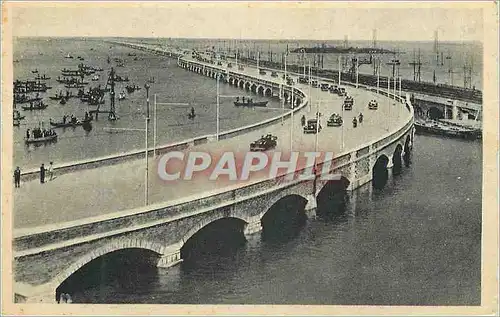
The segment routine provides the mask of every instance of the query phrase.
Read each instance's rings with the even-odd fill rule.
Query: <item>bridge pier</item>
[[[168,268],[176,265],[183,261],[180,254],[180,248],[176,247],[169,251],[171,252],[167,252],[160,257],[157,263],[157,267],[162,268]]]
[[[244,233],[246,239],[249,240],[257,236],[256,234],[262,231],[262,224],[259,216],[257,219],[253,219],[250,221],[245,225],[243,233]]]
[[[316,217],[317,205],[317,201],[315,196],[311,194],[310,194],[306,196],[307,200],[307,203],[305,207],[305,212],[306,216],[310,219],[314,219]]]

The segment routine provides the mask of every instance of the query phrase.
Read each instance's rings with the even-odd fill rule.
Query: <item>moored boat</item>
[[[238,107],[240,106],[245,107],[266,107],[268,103],[268,101],[253,102],[254,101],[250,99],[245,101],[245,100],[241,102],[237,100],[237,101],[234,102],[234,105]]]
[[[482,137],[481,130],[447,125],[436,121],[426,121],[416,120],[414,123],[416,133],[422,133],[439,135],[451,137],[457,137],[471,139],[477,139]]]

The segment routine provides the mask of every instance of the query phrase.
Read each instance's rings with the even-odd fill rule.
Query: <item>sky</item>
[[[212,38],[263,39],[282,39],[341,40],[346,36],[351,40],[372,40],[372,29],[377,28],[377,40],[434,41],[434,31],[438,30],[439,41],[483,41],[483,22],[482,9],[445,4],[435,5],[420,2],[417,8],[401,4],[389,8],[378,3],[319,3],[315,2],[289,3],[275,3],[183,2],[113,3],[87,2],[85,3],[11,3],[10,18],[13,36],[74,36]]]

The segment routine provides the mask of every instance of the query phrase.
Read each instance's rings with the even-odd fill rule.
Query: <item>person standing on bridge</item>
[[[21,171],[19,167],[20,166],[17,166],[14,172],[14,178],[15,184],[15,188],[19,188],[20,186],[20,181]]]
[[[49,180],[52,181],[53,179],[53,163],[51,160],[48,171],[49,175]]]
[[[43,162],[40,167],[40,183],[44,184],[43,183],[45,182],[45,168]]]

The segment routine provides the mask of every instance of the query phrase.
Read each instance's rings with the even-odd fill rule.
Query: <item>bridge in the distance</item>
[[[273,77],[270,70],[264,74],[254,67],[222,61],[220,65],[156,47],[127,43],[119,43],[135,49],[178,58],[178,67],[242,89],[242,94],[257,99],[259,95],[282,99],[284,107],[276,118],[230,131],[222,131],[217,135],[203,136],[174,145],[159,147],[155,153],[161,154],[174,149],[187,152],[198,151],[218,151],[247,152],[249,143],[268,133],[278,136],[278,147],[267,152],[333,152],[334,156],[327,160],[318,160],[314,166],[303,166],[292,173],[315,171],[311,179],[289,179],[284,171],[275,179],[262,174],[245,182],[210,181],[201,179],[195,182],[179,181],[174,184],[165,183],[157,177],[149,177],[149,184],[144,185],[143,158],[140,152],[131,155],[137,159],[122,161],[120,155],[59,166],[56,170],[60,176],[45,186],[37,186],[28,182],[16,193],[14,211],[15,226],[13,245],[16,301],[54,302],[57,294],[63,291],[64,282],[88,263],[100,257],[116,251],[141,249],[151,253],[159,267],[170,267],[183,261],[183,249],[188,241],[209,224],[223,221],[222,230],[231,230],[247,238],[266,230],[268,211],[290,197],[294,198],[308,216],[314,216],[318,207],[334,194],[353,195],[355,189],[371,181],[382,186],[392,172],[399,172],[410,163],[414,131],[413,124],[414,112],[408,95],[403,98],[386,89],[361,86],[346,86],[348,94],[355,99],[352,111],[342,111],[343,97],[303,84],[287,85],[280,70]],[[320,111],[323,130],[318,134],[303,134],[301,117],[312,118]],[[326,121],[333,112],[343,113],[344,127],[327,127]],[[149,188],[149,204],[142,207],[144,186]],[[351,122],[362,111],[364,121],[355,128]],[[323,176],[331,174],[341,175],[341,180],[325,180]],[[368,110],[370,100],[377,100],[379,110]],[[298,74],[288,74],[297,82]],[[150,162],[156,162],[151,149]],[[30,191],[29,200],[24,194]]]

